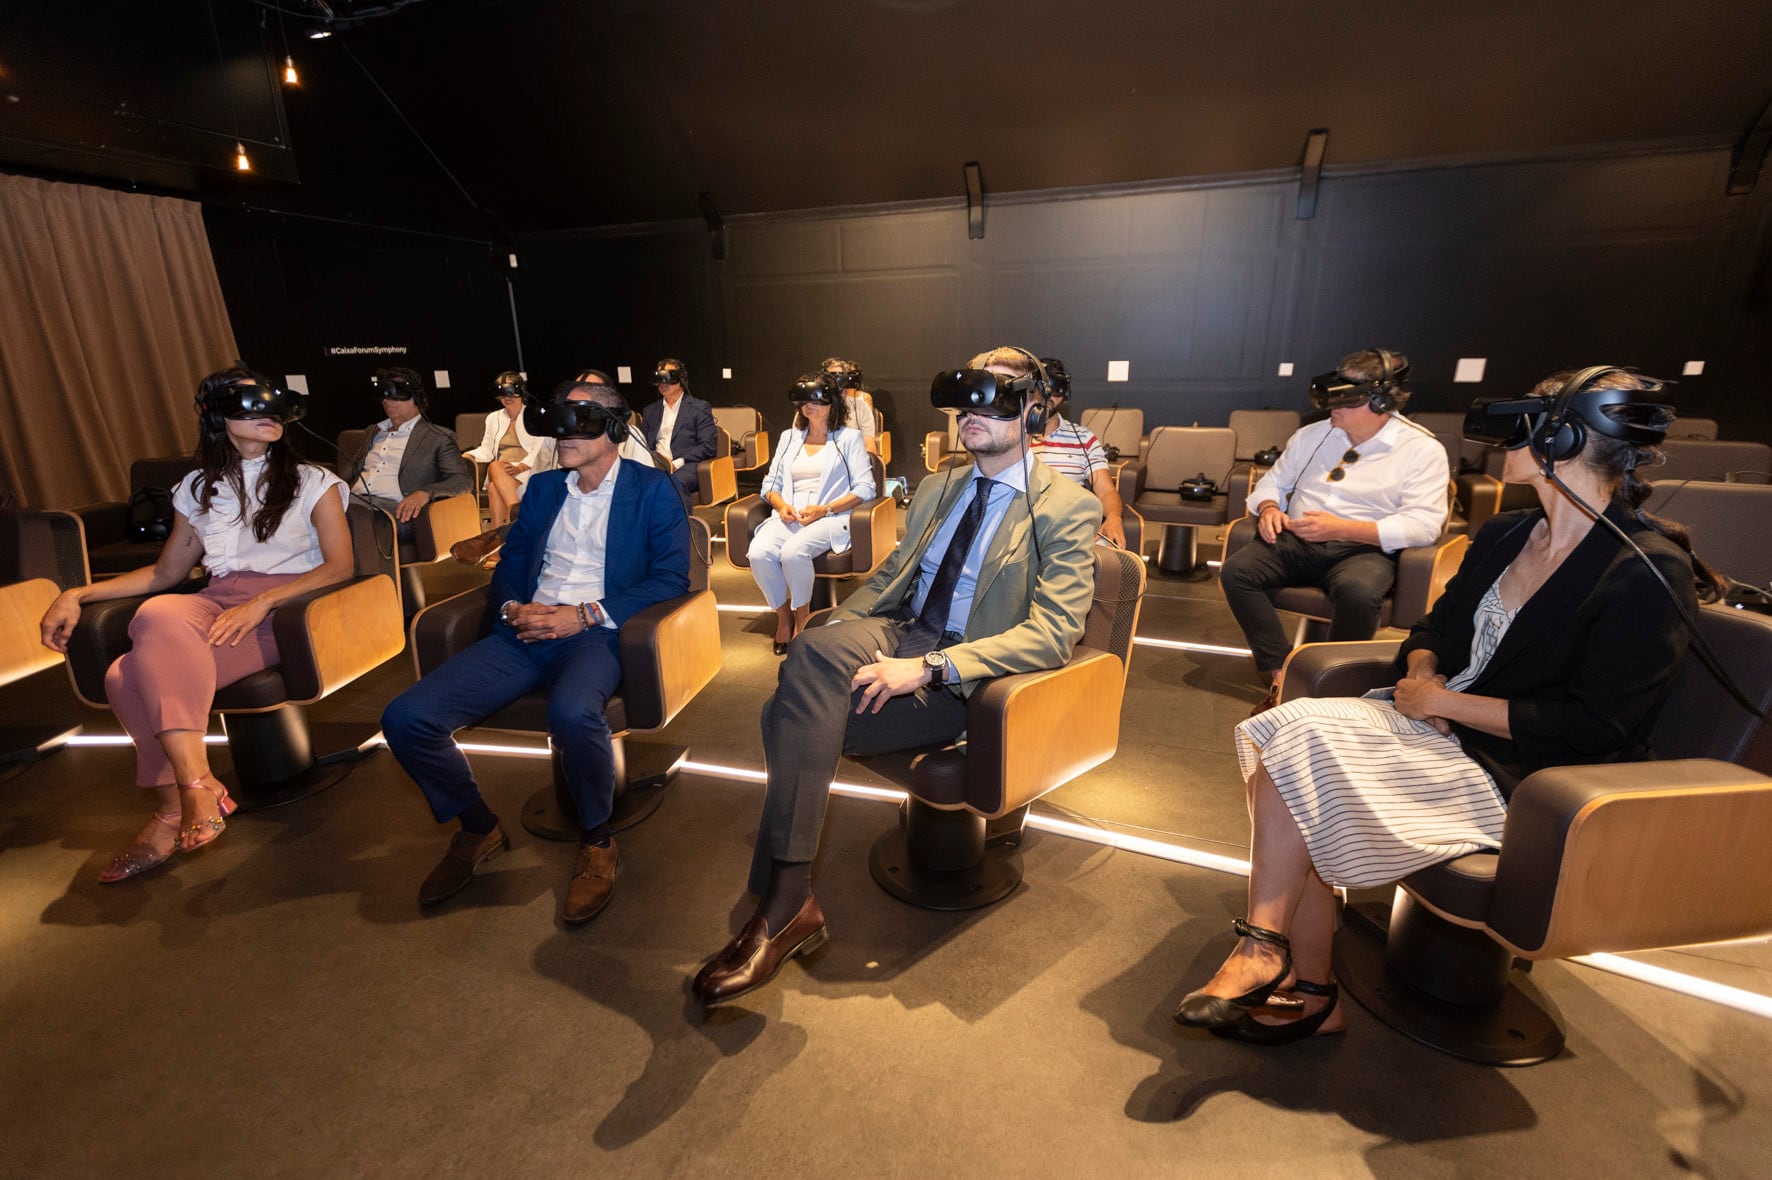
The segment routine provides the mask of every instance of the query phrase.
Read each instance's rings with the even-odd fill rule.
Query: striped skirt
[[[1491,776],[1464,753],[1456,739],[1399,714],[1388,700],[1360,698],[1306,698],[1279,705],[1237,725],[1236,750],[1245,781],[1254,775],[1258,762],[1266,768],[1300,830],[1320,878],[1332,885],[1358,887],[1388,884],[1426,866],[1477,851],[1498,849],[1505,820],[1505,804]]]

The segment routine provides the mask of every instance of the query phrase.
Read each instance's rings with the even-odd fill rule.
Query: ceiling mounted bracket
[[[1312,219],[1315,212],[1322,165],[1326,152],[1328,129],[1313,129],[1308,133],[1303,152],[1296,206],[1296,219]]]
[[[711,193],[704,191],[698,194],[698,199],[702,213],[707,225],[712,256],[716,260],[725,260],[727,247],[727,236],[724,221],[718,211]]]
[[[966,162],[963,167],[968,213],[968,238],[974,240],[983,239],[985,235],[984,224],[984,190],[980,164],[976,162]]]

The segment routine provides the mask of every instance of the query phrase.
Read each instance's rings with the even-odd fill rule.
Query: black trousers
[[[1221,566],[1220,581],[1225,597],[1251,648],[1258,670],[1267,675],[1280,671],[1291,648],[1290,639],[1279,620],[1269,592],[1286,587],[1313,586],[1326,590],[1333,605],[1330,641],[1371,640],[1378,627],[1383,599],[1394,588],[1397,560],[1376,546],[1344,541],[1306,542],[1287,530],[1270,545],[1258,538],[1234,552]]]
[[[874,754],[951,741],[966,729],[966,703],[957,693],[936,686],[889,699],[878,713],[855,714],[856,695],[849,686],[856,669],[876,661],[876,650],[892,657],[911,624],[885,618],[868,618],[809,629],[795,638],[780,671],[776,692],[765,704],[760,718],[766,758],[767,793],[749,880],[750,891],[761,895],[767,888],[772,860],[811,861],[816,853],[826,811],[829,788],[843,754]]]

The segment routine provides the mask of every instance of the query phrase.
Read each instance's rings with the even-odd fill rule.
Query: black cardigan
[[[1670,598],[1640,557],[1597,520],[1588,534],[1520,610],[1481,675],[1465,691],[1508,700],[1511,740],[1454,724],[1464,751],[1492,774],[1506,799],[1521,779],[1544,766],[1652,759],[1648,738],[1690,640],[1688,629]],[[1432,612],[1415,626],[1398,656],[1398,676],[1402,675],[1408,652],[1422,648],[1437,653],[1439,673],[1451,678],[1469,663],[1476,611],[1484,595],[1525,545],[1543,510],[1498,514],[1483,526]],[[1641,522],[1616,500],[1606,512],[1648,555],[1695,618],[1697,608],[1691,560],[1679,546]]]

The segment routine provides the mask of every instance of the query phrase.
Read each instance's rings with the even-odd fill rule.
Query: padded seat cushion
[[[1332,618],[1332,602],[1326,591],[1316,587],[1286,587],[1270,592],[1270,598],[1277,609],[1320,619]],[[1382,603],[1380,611],[1380,626],[1389,625],[1394,598],[1387,596]]]
[[[841,553],[827,552],[814,559],[814,570],[816,574],[833,575],[843,575],[852,572],[854,564],[853,557],[854,547]]]
[[[928,804],[939,808],[956,809],[969,804],[981,812],[993,812],[1002,797],[1000,789],[993,792],[993,798],[968,799],[966,792],[966,760],[964,746],[946,745],[919,748],[854,759],[859,763],[895,783]]]
[[[1417,871],[1404,880],[1406,888],[1439,911],[1475,922],[1487,920],[1499,858],[1497,853],[1479,851]]]
[[[255,711],[274,707],[286,703],[289,696],[280,666],[274,666],[250,674],[231,684],[217,690],[213,707],[219,711]]]
[[[91,548],[88,555],[89,568],[93,574],[115,574],[128,572],[155,563],[163,546],[161,542],[116,542]]]
[[[548,693],[538,691],[526,694],[471,728],[506,730],[520,732],[545,734],[548,730]],[[617,693],[609,698],[605,707],[605,716],[613,735],[625,734],[629,727],[626,708],[621,695]]]
[[[1165,524],[1179,524],[1207,526],[1225,523],[1227,507],[1225,498],[1217,497],[1210,503],[1181,500],[1178,492],[1147,491],[1139,496],[1134,507],[1147,520]]]

